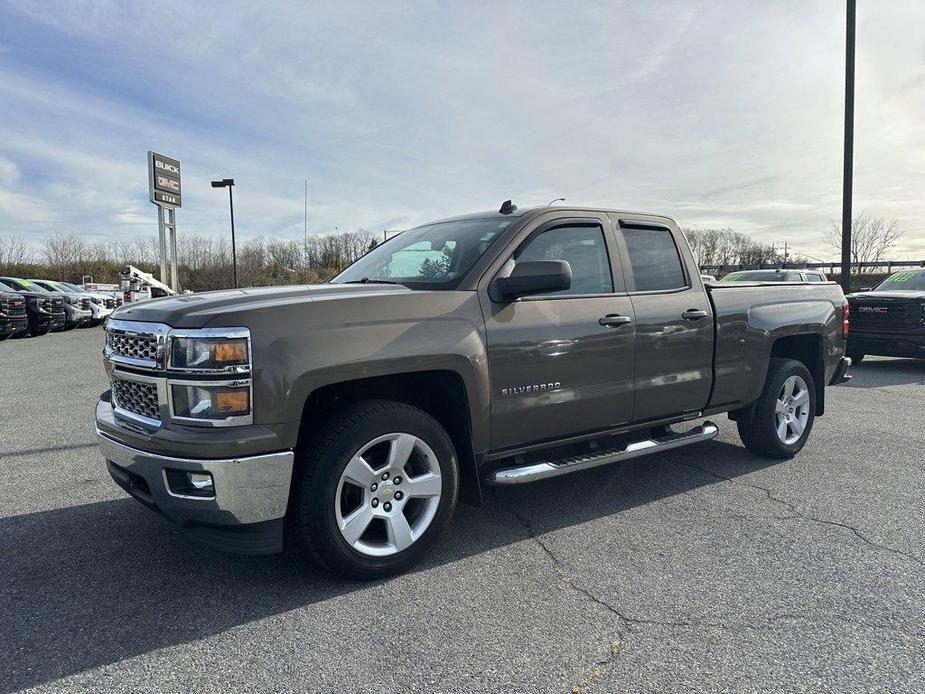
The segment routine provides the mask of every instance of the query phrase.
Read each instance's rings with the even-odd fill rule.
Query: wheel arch
[[[770,358],[787,358],[799,361],[809,370],[813,380],[816,397],[815,416],[823,416],[825,408],[825,375],[824,342],[823,335],[816,333],[805,333],[780,336],[771,344]]]
[[[480,506],[482,502],[476,455],[473,445],[473,425],[470,407],[471,403],[464,379],[458,372],[446,368],[379,375],[334,382],[317,387],[308,394],[303,407],[299,430],[299,447],[303,447],[320,425],[333,414],[344,407],[357,402],[376,399],[391,400],[417,407],[434,417],[447,432],[457,452],[460,477],[460,500],[471,505]]]

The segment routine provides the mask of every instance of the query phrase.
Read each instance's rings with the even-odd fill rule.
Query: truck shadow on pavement
[[[0,692],[30,687],[163,648],[201,639],[241,625],[357,591],[372,590],[378,585],[344,581],[317,570],[293,553],[267,557],[241,557],[226,555],[198,546],[169,524],[131,499],[125,498],[0,519]],[[529,538],[528,529],[538,534],[606,517],[768,467],[776,462],[756,458],[739,446],[717,441],[516,488],[489,489],[482,508],[460,506],[453,522],[430,557],[415,572],[424,572]]]

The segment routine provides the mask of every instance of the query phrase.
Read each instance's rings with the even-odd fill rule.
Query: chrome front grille
[[[112,354],[136,359],[147,360],[156,362],[158,341],[156,336],[149,335],[109,332],[107,342]]]
[[[113,309],[115,305],[115,300],[111,298],[106,298],[104,304],[106,309]]]
[[[129,412],[153,419],[160,420],[157,387],[153,384],[116,379],[112,379],[112,396],[114,404],[118,407]]]
[[[90,308],[90,299],[88,298],[81,298],[80,302],[80,306],[81,310],[89,310]]]
[[[0,300],[0,311],[7,316],[13,317],[24,316],[25,314],[25,302],[21,299],[10,299]]]

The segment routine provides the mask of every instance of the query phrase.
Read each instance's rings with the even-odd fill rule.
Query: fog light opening
[[[206,499],[215,499],[215,490],[213,476],[207,472],[192,472],[180,470],[165,470],[164,474],[168,490],[172,495]]]

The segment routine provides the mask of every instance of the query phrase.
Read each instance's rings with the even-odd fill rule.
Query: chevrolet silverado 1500
[[[174,296],[123,306],[108,320],[104,359],[112,385],[96,406],[98,441],[113,479],[130,494],[213,546],[251,554],[281,551],[285,538],[340,574],[363,578],[390,575],[419,560],[449,521],[458,499],[478,504],[484,484],[509,485],[544,479],[712,439],[718,427],[702,418],[728,412],[750,452],[785,459],[800,451],[826,404],[826,386],[846,379],[847,302],[835,283],[703,283],[683,234],[671,219],[657,215],[584,208],[519,210],[508,201],[498,212],[472,214],[427,224],[388,239],[325,285],[252,288]]]

